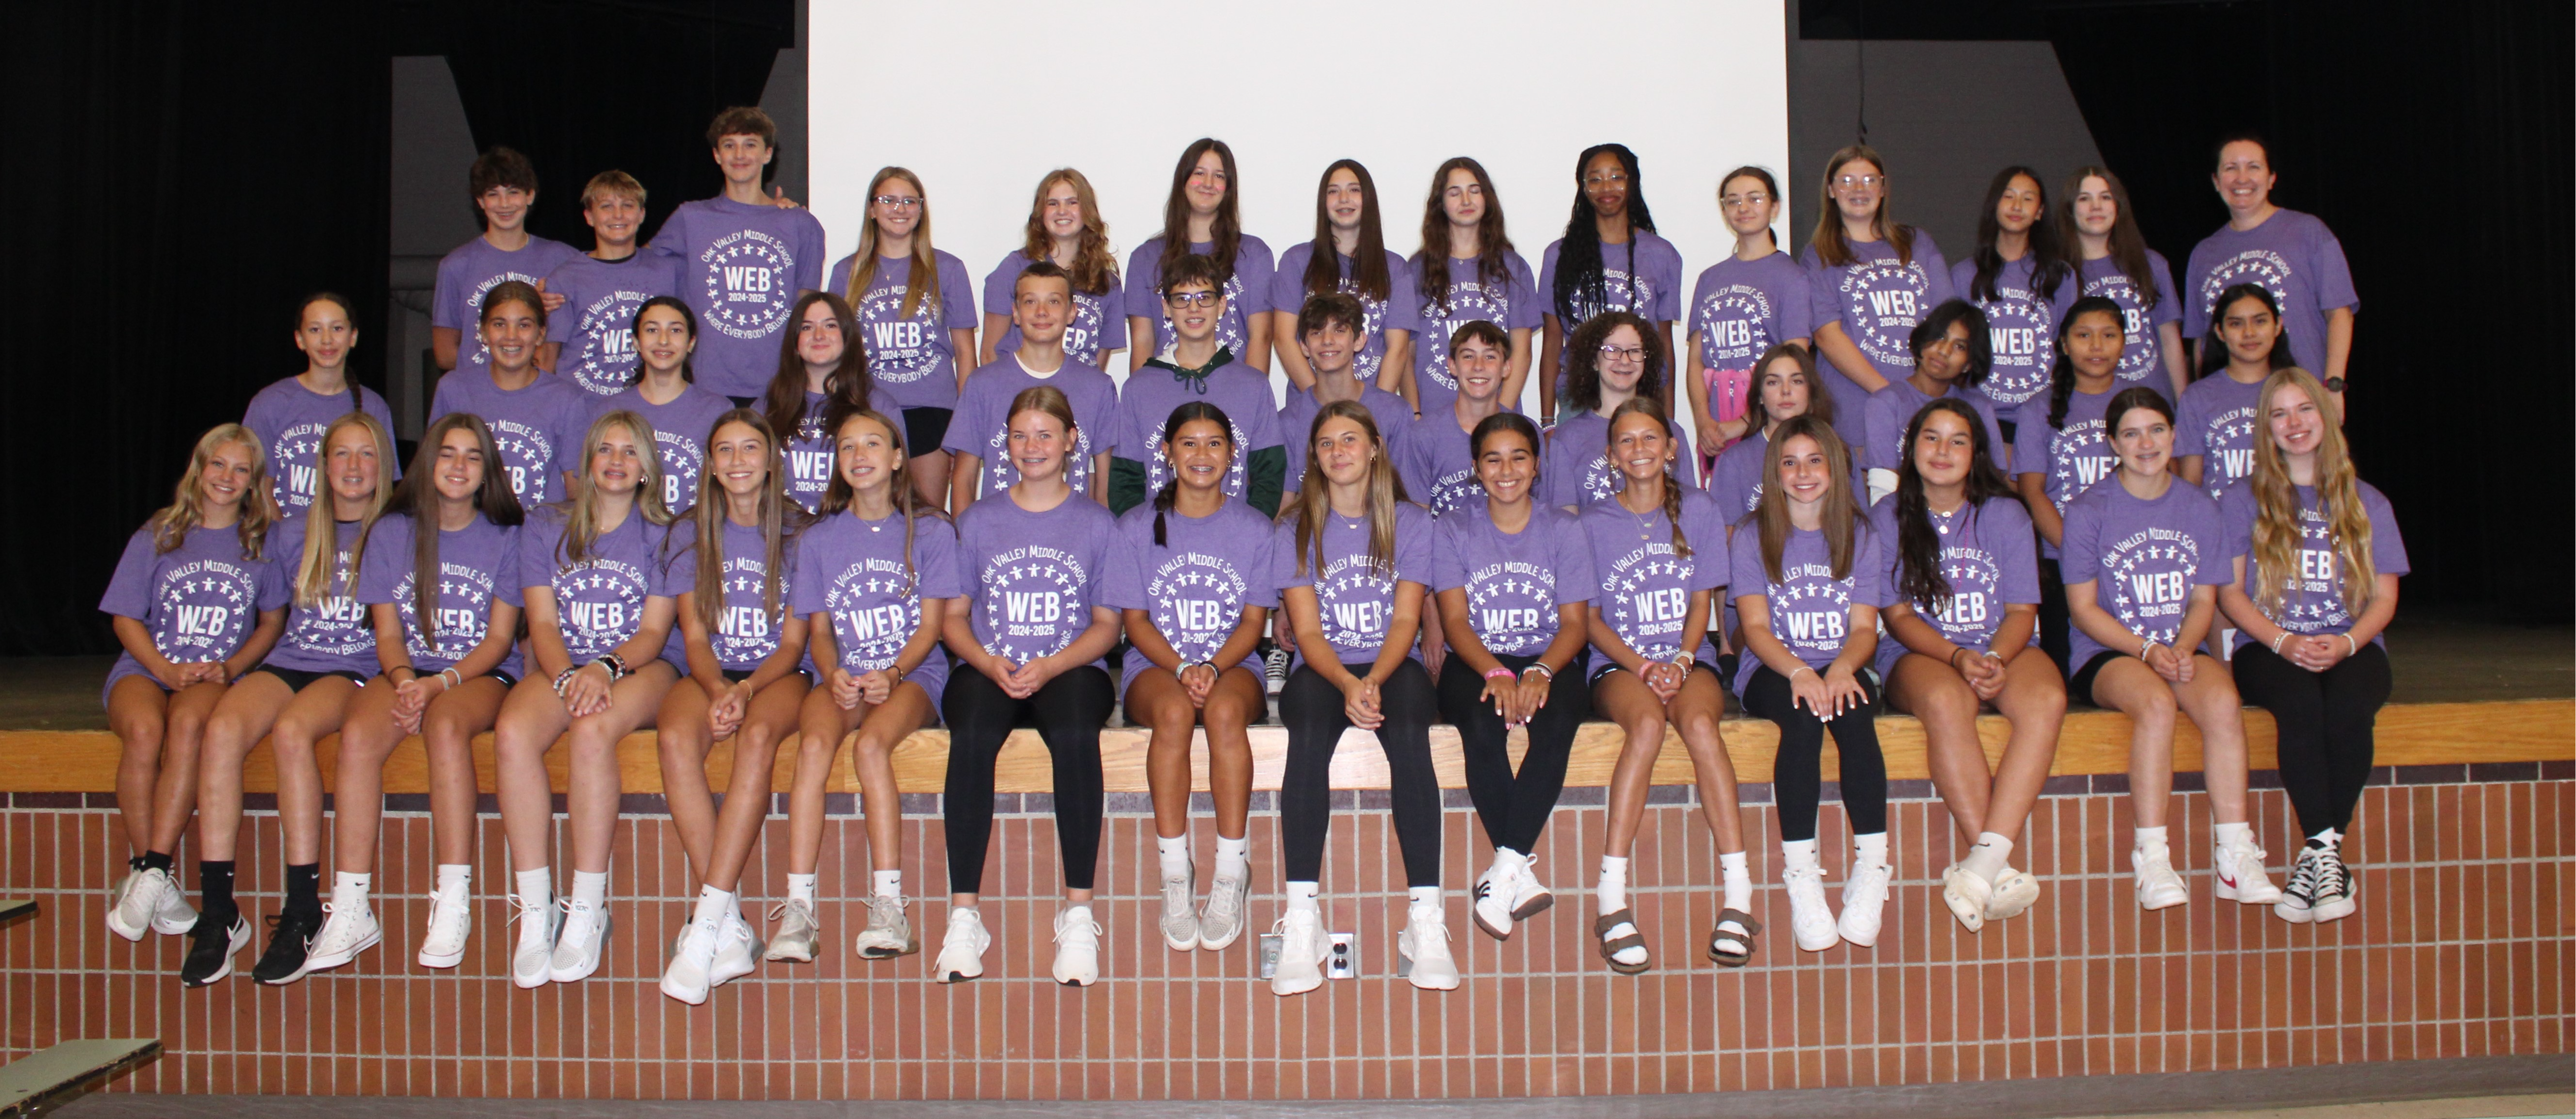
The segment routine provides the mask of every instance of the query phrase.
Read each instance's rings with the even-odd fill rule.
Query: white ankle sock
[[[583,872],[575,870],[571,896],[577,901],[584,902],[595,908],[604,907],[608,874],[604,872]]]
[[[787,892],[790,900],[800,900],[812,905],[816,900],[819,874],[799,874],[791,873],[787,876]]]
[[[362,897],[371,890],[371,874],[361,874],[346,872],[334,872],[333,890],[334,896],[347,892],[353,892]],[[447,883],[442,879],[440,886],[444,887]]]
[[[472,866],[465,864],[441,864],[436,867],[436,888],[444,891],[455,885],[463,885],[469,888],[472,880]],[[363,880],[370,876],[358,876]]]
[[[1292,910],[1319,910],[1320,883],[1316,882],[1288,882],[1286,886],[1288,907]]]
[[[2134,844],[2137,849],[2143,850],[2152,845],[2167,846],[2167,827],[2138,827],[2133,830]]]
[[[1231,839],[1219,836],[1216,847],[1216,875],[1238,881],[1249,880],[1249,840],[1248,836]]]
[[[1622,857],[1604,855],[1601,860],[1596,896],[1598,914],[1607,915],[1627,907],[1625,896],[1629,859]]]
[[[874,871],[872,877],[873,892],[875,896],[893,898],[902,896],[902,873],[899,869],[889,871]]]
[[[1964,869],[1989,883],[1995,881],[2003,871],[2015,844],[2010,838],[1993,832],[1983,832],[1962,863]]]
[[[515,871],[516,891],[523,906],[551,906],[553,899],[553,882],[550,868]]]
[[[1865,834],[1857,834],[1853,837],[1855,853],[1855,866],[1888,866],[1888,835],[1884,832]]]
[[[1818,840],[1812,839],[1797,841],[1783,841],[1782,847],[1785,865],[1790,869],[1800,869],[1811,870],[1820,868]]]
[[[720,918],[729,910],[737,908],[737,899],[733,893],[706,884],[702,889],[696,905],[694,921],[700,923]]]
[[[2213,841],[2215,846],[2224,847],[2252,844],[2252,831],[2250,823],[2217,823],[2213,825]]]
[[[1720,854],[1723,882],[1723,907],[1749,912],[1752,902],[1752,881],[1750,877],[1748,854],[1742,851]]]
[[[1165,879],[1185,877],[1190,873],[1191,865],[1188,836],[1184,835],[1179,837],[1156,837],[1156,844],[1161,875]]]
[[[1409,906],[1425,906],[1437,909],[1443,905],[1443,894],[1441,888],[1436,886],[1414,886],[1409,888],[1408,893]]]
[[[2327,848],[2339,850],[2340,841],[2343,837],[2339,830],[2329,828],[2312,837],[2311,840],[2323,843]]]

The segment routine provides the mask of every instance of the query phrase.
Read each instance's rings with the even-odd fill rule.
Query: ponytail
[[[1668,520],[1671,532],[1670,543],[1677,557],[1689,558],[1694,554],[1681,525],[1680,487],[1668,462],[1665,469],[1662,508]],[[1619,405],[1609,417],[1608,429],[1614,432],[1621,417],[1633,414],[1642,414],[1653,420],[1659,430],[1670,433],[1671,425],[1659,402],[1652,395],[1639,395]]]
[[[1234,429],[1228,415],[1218,406],[1202,400],[1191,400],[1175,408],[1164,423],[1161,442],[1166,445],[1172,443],[1186,424],[1202,420],[1215,423],[1224,433],[1229,445],[1229,458],[1241,449],[1232,447]],[[1154,495],[1152,506],[1155,511],[1153,542],[1158,547],[1167,546],[1166,516],[1175,504],[1177,495],[1178,470],[1175,463],[1172,477]]]

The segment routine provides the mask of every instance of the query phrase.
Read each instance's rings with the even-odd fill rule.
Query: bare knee
[[[1630,720],[1622,726],[1625,734],[1624,752],[1631,756],[1650,756],[1659,753],[1665,736],[1666,724],[1664,719],[1656,715],[1646,715]]]

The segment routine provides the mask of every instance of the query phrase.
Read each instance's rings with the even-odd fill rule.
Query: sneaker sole
[[[1310,992],[1320,988],[1326,980],[1319,974],[1310,981],[1300,983],[1296,985],[1288,985],[1275,978],[1270,985],[1274,995],[1282,997],[1292,997]]]
[[[587,966],[570,973],[550,967],[548,976],[549,982],[560,983],[579,982],[595,974],[604,959],[606,945],[614,931],[613,917],[603,911],[599,936],[600,950],[592,955]]]
[[[1233,932],[1220,939],[1211,940],[1202,935],[1195,946],[1202,951],[1223,951],[1241,939],[1245,925],[1239,922]]]
[[[2347,898],[2330,902],[2315,907],[2311,910],[2308,923],[2323,924],[2343,919],[2350,916],[2357,911],[2357,899]]]
[[[2232,901],[2248,905],[2262,905],[2277,904],[2283,896],[2282,892],[2276,887],[2266,894],[2217,885],[2212,889],[2216,899],[2224,901]]]
[[[148,920],[144,926],[130,929],[118,921],[115,910],[112,908],[106,922],[112,933],[131,942],[140,942],[148,931],[156,931]]]
[[[893,959],[918,953],[920,948],[917,937],[906,940],[901,946],[891,948],[880,945],[861,945],[856,948],[857,954],[864,959],[877,961]]]
[[[183,979],[183,986],[190,989],[208,987],[230,976],[234,970],[234,957],[248,946],[252,938],[251,931],[246,923],[238,923],[227,935],[228,944],[220,967],[213,973],[202,980],[190,982]]]
[[[1555,898],[1551,892],[1542,891],[1533,897],[1516,905],[1512,912],[1512,916],[1515,922],[1524,922],[1553,906]]]
[[[772,945],[764,954],[763,959],[768,962],[814,963],[814,954],[809,950],[800,953],[796,950]]]
[[[1512,929],[1507,927],[1499,929],[1489,923],[1482,911],[1471,906],[1471,919],[1476,928],[1499,941],[1508,941],[1512,935]]]
[[[310,974],[343,966],[353,961],[357,954],[381,943],[382,936],[380,927],[346,952],[322,956],[309,955],[301,968],[286,978],[275,981],[270,985],[286,985],[297,981]]]
[[[452,968],[458,966],[466,953],[461,947],[455,954],[434,954],[424,950],[416,954],[416,960],[420,966],[436,969]]]
[[[2312,923],[2315,911],[2311,908],[2302,908],[2292,907],[2285,902],[2277,904],[2273,907],[2273,912],[2276,917],[2290,924],[2301,925]]]
[[[711,967],[710,972],[710,988],[720,987],[733,981],[749,976],[755,972],[765,946],[756,937],[751,943],[746,953],[748,961],[740,970],[729,974],[720,972]]]
[[[657,984],[659,991],[667,997],[691,1006],[703,1005],[707,1000],[715,984],[711,981],[708,987],[698,989],[694,992],[695,997],[681,989],[676,989],[672,982],[666,977]]]
[[[1199,936],[1195,930],[1187,938],[1176,938],[1167,931],[1163,932],[1163,938],[1166,945],[1170,950],[1178,952],[1186,952],[1195,950],[1200,942]]]
[[[183,935],[193,928],[196,918],[192,915],[187,921],[171,921],[155,917],[150,923],[152,930],[165,935]],[[139,935],[129,939],[139,939]]]

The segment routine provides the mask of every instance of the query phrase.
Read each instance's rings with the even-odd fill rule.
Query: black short
[[[1621,670],[1619,665],[1606,659],[1594,664],[1586,682],[1596,687],[1609,672]],[[1694,666],[1698,669],[1703,669],[1717,676],[1723,687],[1725,680],[1725,676],[1716,665],[1704,660],[1694,660]]]
[[[757,409],[761,398],[757,396],[728,396],[728,398],[736,408]]]
[[[750,678],[758,669],[746,670],[720,669],[721,673],[728,682],[739,683]],[[810,679],[805,669],[801,666],[790,670],[792,674]]]
[[[1997,419],[1998,431],[2006,447],[2012,446],[2015,441],[2017,430],[2017,421]]]
[[[289,668],[264,663],[251,671],[268,673],[287,685],[291,692],[299,693],[313,683],[324,678],[335,677],[346,679],[363,686],[366,678],[355,672],[346,670],[309,671]]]
[[[909,407],[901,409],[901,418],[905,428],[906,451],[909,456],[916,457],[938,452],[941,448],[953,415],[953,409],[930,407]]]
[[[2109,663],[2126,655],[2121,653],[2106,650],[2098,652],[2091,658],[2074,674],[2069,683],[2069,696],[2097,707],[2104,706],[2093,699],[2093,686],[2101,670]]]

